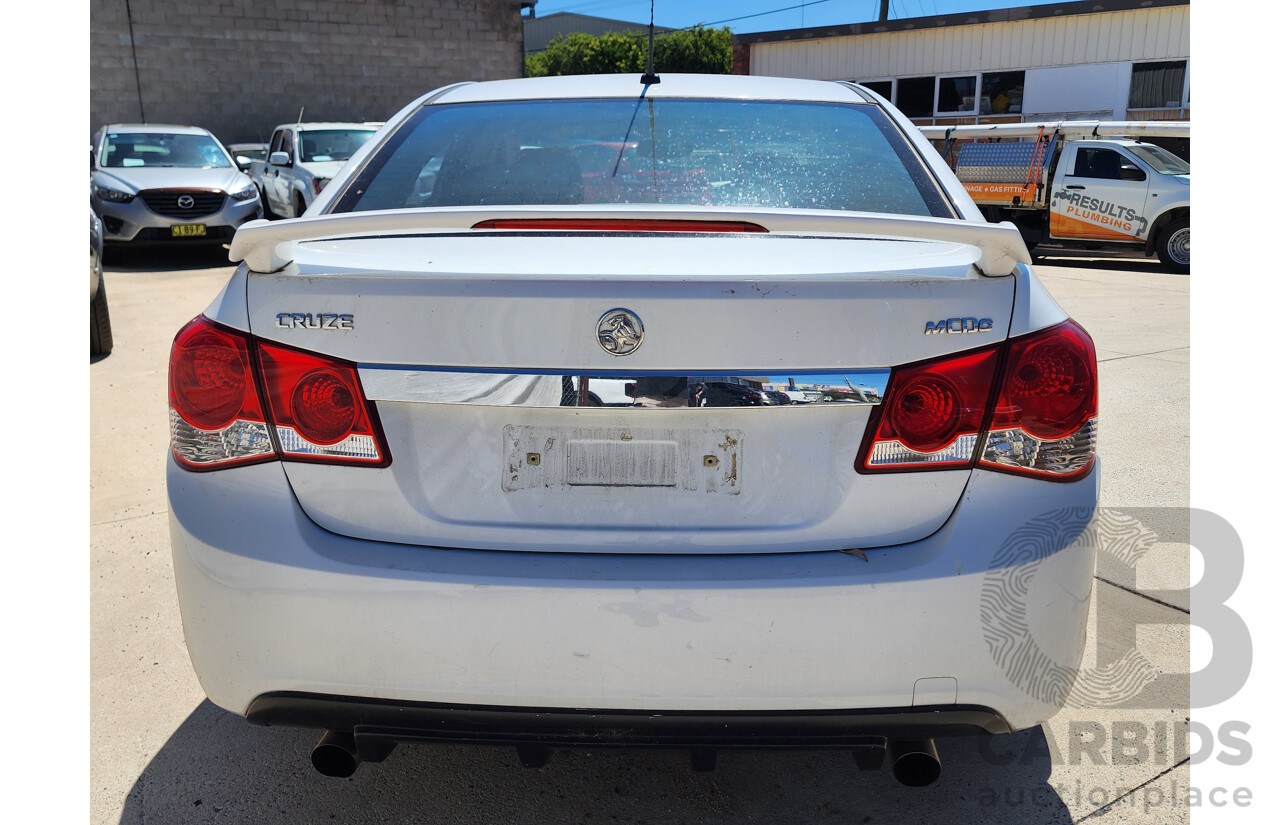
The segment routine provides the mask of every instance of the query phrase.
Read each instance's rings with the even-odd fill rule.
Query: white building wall
[[[1189,5],[1138,10],[959,26],[937,29],[893,32],[756,44],[751,46],[751,74],[833,80],[862,80],[879,78],[1057,67],[1104,62],[1108,63],[1187,58],[1190,53],[1190,22]]]
[[[1113,62],[1084,65],[1028,69],[1025,76],[1025,89],[1022,106],[1022,115],[1101,115],[1103,119],[1124,120],[1127,109],[1131,62]]]

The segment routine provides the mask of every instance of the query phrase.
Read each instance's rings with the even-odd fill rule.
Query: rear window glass
[[[441,206],[643,204],[820,209],[948,217],[953,215],[911,146],[879,109],[868,105],[720,100],[599,100],[525,101],[427,106],[413,116],[370,161],[332,210],[338,212]]]

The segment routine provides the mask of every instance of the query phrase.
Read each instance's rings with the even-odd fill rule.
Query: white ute
[[[267,217],[300,217],[341,167],[376,131],[381,124],[365,123],[301,122],[277,126],[273,133],[266,160],[251,160],[248,173],[259,190]]]
[[[1189,138],[1189,122],[1131,122],[1063,121],[1057,122],[920,128],[927,137],[943,141],[941,152],[954,159],[954,170],[967,191],[992,222],[1009,221],[1018,227],[1031,250],[1043,242],[1070,248],[1126,250],[1157,256],[1168,270],[1181,273],[1190,271],[1190,164],[1160,146],[1140,139],[1158,137]],[[973,141],[963,143],[953,152],[951,143],[958,139]]]
[[[989,224],[936,152],[901,114],[853,83],[674,74],[646,86],[637,75],[528,79],[447,86],[407,105],[332,179],[301,220],[246,225],[230,247],[238,267],[221,296],[176,335],[170,361],[168,489],[175,576],[189,656],[211,701],[255,723],[325,730],[311,757],[321,773],[342,777],[404,743],[443,742],[514,746],[524,765],[542,765],[558,746],[689,747],[696,769],[711,768],[718,748],[835,747],[852,749],[864,768],[889,758],[900,781],[923,786],[940,776],[934,736],[1005,733],[1040,724],[1064,705],[1083,652],[1095,557],[1089,536],[1098,493],[1096,364],[1092,342],[1039,285],[1016,227]],[[764,386],[823,387],[833,403],[762,403]]]

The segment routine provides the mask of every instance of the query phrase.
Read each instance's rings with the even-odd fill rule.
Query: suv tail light
[[[996,347],[916,364],[894,370],[881,405],[874,410],[858,461],[858,471],[866,473],[966,468],[975,466],[1057,480],[1072,480],[1085,474],[1092,465],[1096,450],[1097,396],[1096,358],[1090,337],[1074,321],[1068,321],[1046,330],[1009,340]]]
[[[283,458],[295,460],[386,466],[390,459],[373,407],[364,397],[354,364],[258,341],[250,335],[220,326],[202,316],[188,323],[177,335],[171,350],[169,377],[171,444],[175,459],[187,470],[209,470]]]

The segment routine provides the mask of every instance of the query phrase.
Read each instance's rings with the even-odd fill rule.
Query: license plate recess
[[[572,491],[576,489],[609,487],[654,488],[680,492],[737,495],[741,490],[742,431],[727,429],[705,429],[610,427],[552,428],[509,424],[504,430],[503,490],[510,493],[531,490]]]

